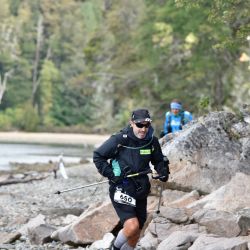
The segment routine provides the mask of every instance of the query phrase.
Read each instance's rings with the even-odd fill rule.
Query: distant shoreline
[[[94,146],[100,144],[106,140],[110,135],[85,134],[81,134],[57,133],[38,133],[16,132],[0,132],[0,143],[25,143],[46,144],[54,144],[63,145],[61,144],[68,145],[66,144],[75,145],[90,145]]]

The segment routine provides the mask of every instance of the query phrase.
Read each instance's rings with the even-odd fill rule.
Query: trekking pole
[[[141,175],[145,175],[151,173],[152,172],[149,168],[149,170],[144,171],[132,174],[130,174],[124,177],[127,178],[136,177]]]
[[[88,187],[89,187],[102,184],[109,182],[109,180],[105,180],[105,181],[98,182],[90,184],[89,184],[82,186],[72,188],[60,191],[57,191],[53,194],[60,194],[62,193],[71,191],[81,189]],[[130,174],[124,177],[125,178],[130,178],[142,175],[145,175],[151,172],[151,170],[145,170],[147,171],[137,172],[139,173]]]
[[[158,207],[156,213],[159,214],[160,212],[160,208],[162,196],[163,188],[163,183],[160,183],[160,192],[159,196]],[[165,177],[163,176],[154,176],[156,177],[152,176],[153,179],[159,179],[161,177]]]
[[[74,191],[72,190],[82,189],[84,188],[93,186],[105,183],[106,183],[110,180],[106,180],[104,181],[98,182],[82,186],[72,188],[60,191],[56,191],[55,194],[60,194],[65,192]]]
[[[158,207],[156,213],[157,214],[161,213],[160,212],[161,201],[163,189],[163,186],[161,182],[160,184],[160,192],[159,196]]]

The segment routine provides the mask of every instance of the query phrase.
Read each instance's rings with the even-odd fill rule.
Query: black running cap
[[[147,109],[136,109],[138,110],[134,110],[132,113],[132,115],[131,120],[135,122],[135,123],[146,122],[144,121],[148,122],[152,122],[149,112]]]

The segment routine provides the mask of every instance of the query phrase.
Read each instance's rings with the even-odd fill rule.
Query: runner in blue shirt
[[[182,127],[193,119],[191,113],[183,110],[182,105],[180,101],[176,99],[175,99],[171,101],[170,107],[171,111],[166,112],[165,118],[164,129],[164,135],[168,134],[169,133],[174,133],[180,130],[182,130]]]

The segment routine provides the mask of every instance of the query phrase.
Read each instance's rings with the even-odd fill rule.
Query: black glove
[[[167,175],[161,175],[159,178],[159,180],[163,182],[167,182],[167,181],[169,177],[168,173]]]
[[[110,178],[108,179],[114,184],[118,184],[122,182],[123,181],[123,177],[121,176],[114,176],[114,175]]]
[[[162,164],[158,164],[161,165],[158,167],[160,167],[158,171],[159,175],[159,180],[163,182],[166,182],[168,180],[169,176],[169,161],[165,156],[164,158],[164,162],[163,160]]]

